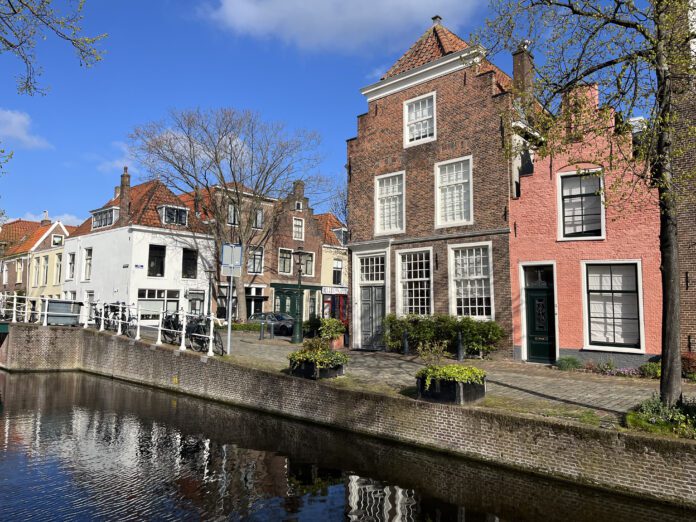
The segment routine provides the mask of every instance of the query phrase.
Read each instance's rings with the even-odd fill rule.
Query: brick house
[[[10,255],[7,253],[17,245],[29,241],[36,230],[42,226],[42,222],[17,219],[0,225],[0,293],[11,293],[16,292],[21,295],[25,294],[27,286],[28,276],[27,272],[25,268],[27,264],[26,257],[26,252],[24,255],[16,253]]]
[[[482,48],[469,45],[443,26],[439,17],[434,17],[433,24],[378,82],[361,90],[368,102],[368,111],[358,117],[358,135],[347,142],[348,170],[349,247],[351,258],[351,343],[353,348],[381,349],[382,345],[382,319],[386,313],[426,315],[436,313],[470,316],[498,321],[508,333],[511,329],[508,203],[510,195],[510,162],[506,159],[501,115],[511,106],[510,78],[484,59]],[[503,345],[511,346],[511,339]]]
[[[348,250],[345,244],[347,230],[345,225],[332,213],[323,213],[315,216],[322,235],[322,259],[321,276],[322,294],[323,298],[321,316],[326,318],[330,317],[338,319],[348,325],[348,282],[349,278],[348,269],[349,261]]]
[[[611,151],[624,151],[630,158],[632,147],[632,133],[615,133],[614,114],[601,111],[596,85],[577,88],[571,97],[583,97],[583,118],[590,118],[588,128],[611,129],[601,134],[584,134],[581,140],[563,137],[571,145],[544,159],[529,157],[526,163],[520,160],[513,162],[513,196],[510,202],[510,269],[515,359],[553,364],[560,356],[573,356],[598,362],[610,358],[619,366],[636,367],[661,353],[661,288],[659,238],[660,221],[657,200],[643,185],[634,186],[630,161],[622,161],[623,155]],[[513,57],[515,83],[525,90],[525,79],[532,70],[531,55],[521,48]],[[522,125],[516,138],[529,137]],[[630,185],[630,200],[623,199]]]

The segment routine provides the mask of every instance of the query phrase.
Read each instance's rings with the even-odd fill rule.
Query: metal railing
[[[137,305],[120,302],[109,303],[97,301],[88,304],[85,309],[76,313],[61,311],[51,312],[51,303],[60,303],[84,306],[81,302],[70,300],[61,300],[23,296],[12,293],[0,294],[0,320],[5,320],[15,323],[32,323],[47,326],[52,324],[51,317],[75,318],[73,325],[81,324],[83,328],[95,328],[99,331],[113,331],[117,336],[125,335],[137,341],[149,336],[158,346],[166,342],[177,346],[183,351],[189,349],[200,352],[206,352],[207,356],[224,355],[224,350],[221,335],[215,328],[216,323],[222,325],[213,314],[208,315],[188,313],[182,308],[175,311],[154,311],[150,309],[142,310]]]

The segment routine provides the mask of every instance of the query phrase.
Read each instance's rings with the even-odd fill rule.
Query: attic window
[[[407,147],[436,140],[436,93],[433,92],[404,102],[404,147]]]
[[[303,209],[303,205],[302,201],[296,201],[295,204],[295,210],[300,211]]]
[[[97,211],[93,213],[92,222],[92,229],[104,228],[112,225],[118,218],[118,208],[111,208],[109,209]]]
[[[64,237],[63,235],[59,235],[55,234],[57,235],[52,235],[52,240],[51,242],[52,246],[62,246],[64,241]]]
[[[336,229],[332,229],[337,238],[340,243],[340,244],[344,246],[347,242],[347,229],[345,228],[338,228]]]
[[[161,208],[161,214],[162,220],[164,224],[169,224],[187,226],[187,217],[188,209],[179,207],[165,206]]]

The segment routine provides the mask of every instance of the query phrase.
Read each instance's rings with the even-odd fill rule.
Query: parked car
[[[282,336],[288,336],[292,334],[294,325],[294,317],[286,313],[257,313],[259,314],[254,314],[249,317],[248,322],[259,323],[263,321],[267,323],[272,321],[274,324],[274,334]]]

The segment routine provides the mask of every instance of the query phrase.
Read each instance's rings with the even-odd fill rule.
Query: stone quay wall
[[[446,452],[499,465],[555,477],[600,488],[683,505],[696,506],[696,443],[571,425],[560,422],[482,409],[445,405],[347,390],[278,373],[252,369],[220,359],[162,346],[154,346],[115,335],[88,330],[28,325],[11,325],[9,336],[0,348],[0,367],[10,371],[79,370],[308,421],[376,437]]]

